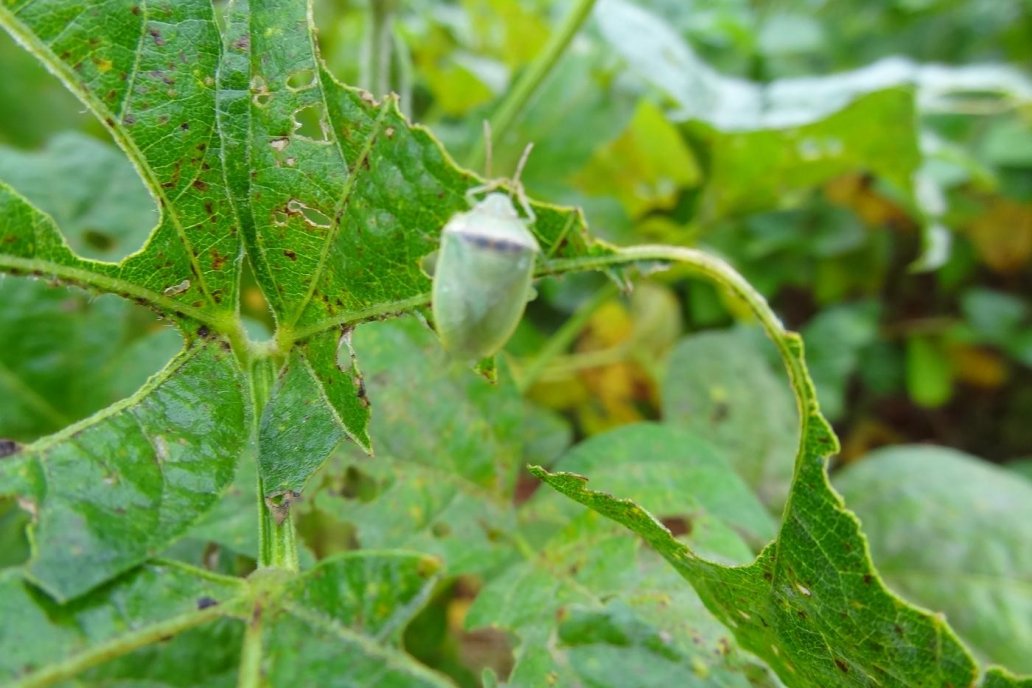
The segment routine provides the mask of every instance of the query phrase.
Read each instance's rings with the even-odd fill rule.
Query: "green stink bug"
[[[508,195],[495,191],[499,184],[495,182],[469,190],[466,194],[472,209],[455,214],[442,229],[441,245],[433,277],[432,311],[437,331],[445,349],[458,356],[470,359],[481,359],[495,354],[511,336],[521,318],[530,295],[535,259],[541,248],[529,228],[535,217],[514,180],[526,218],[520,216]],[[474,203],[475,195],[488,191],[483,199]],[[529,151],[529,146],[517,169],[516,178]]]

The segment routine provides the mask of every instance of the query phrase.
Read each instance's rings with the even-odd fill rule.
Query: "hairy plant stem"
[[[257,482],[257,490],[259,517],[259,568],[275,567],[295,571],[299,570],[296,542],[296,534],[288,511],[285,518],[277,519],[266,501],[266,494],[262,479],[259,475]],[[270,356],[258,357],[251,368],[252,391],[254,399],[254,437],[258,438],[261,414],[270,397],[276,377],[276,359]]]
[[[496,111],[490,121],[492,144],[500,140],[506,133],[563,54],[591,12],[595,4],[595,0],[578,0],[576,5],[560,26],[551,36],[545,47],[521,76]],[[487,147],[487,142],[481,138],[477,140],[466,162],[468,167],[479,169],[484,165]]]
[[[262,655],[263,619],[261,603],[256,602],[246,628],[241,652],[237,684],[238,688],[257,688],[262,685],[261,665]]]

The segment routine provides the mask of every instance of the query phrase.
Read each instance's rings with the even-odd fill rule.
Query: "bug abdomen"
[[[495,354],[512,334],[521,318],[529,295],[536,251],[532,248],[514,241],[462,232],[447,232],[442,235],[442,246],[435,272],[432,307],[437,331],[446,349],[457,355],[473,359],[479,359]]]

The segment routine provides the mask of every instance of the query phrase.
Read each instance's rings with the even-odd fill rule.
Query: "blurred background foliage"
[[[765,295],[790,328],[802,331],[822,406],[844,441],[836,476],[868,523],[877,564],[901,556],[873,498],[891,477],[946,466],[958,482],[1017,481],[1027,493],[1032,453],[1032,4],[1029,0],[603,0],[511,126],[495,132],[491,171],[484,168],[482,129],[576,3],[569,0],[315,0],[323,58],[341,80],[376,92],[397,91],[410,119],[430,127],[458,162],[492,175],[509,175],[528,141],[535,145],[522,180],[532,198],[582,207],[595,234],[617,244],[659,242],[704,248],[727,259]],[[515,382],[492,441],[508,447],[517,425],[528,438],[517,460],[553,464],[570,444],[637,421],[666,421],[705,437],[775,516],[791,478],[796,412],[772,350],[727,295],[681,270],[652,273],[625,292],[599,274],[544,280],[504,358],[503,375]],[[180,346],[178,336],[134,305],[0,276],[0,436],[27,442],[125,397]],[[27,54],[0,34],[0,177],[55,217],[77,252],[113,261],[141,246],[155,220],[154,205],[130,166],[95,120]],[[357,544],[385,546],[410,526],[390,523],[375,497],[393,493],[390,504],[419,502],[424,483],[405,486],[393,474],[431,471],[419,463],[436,452],[464,455],[438,427],[432,447],[387,447],[390,460],[369,474],[345,456],[320,479],[333,488],[308,506],[301,522],[309,559]],[[464,572],[419,621],[418,631],[460,626],[470,605],[491,606],[475,595],[490,567],[506,561],[505,538],[470,524],[527,521],[495,503],[487,512],[478,497],[450,495],[454,521],[412,536],[419,547],[438,553]],[[215,568],[246,569],[251,551],[249,475],[243,476],[224,507],[173,554],[208,565],[215,542],[234,554]],[[480,631],[431,643],[414,631],[408,644],[415,654],[473,686],[477,667],[512,668],[505,642]],[[1028,671],[1018,651],[1029,621],[1018,617],[1007,625],[1011,646],[979,617],[958,629],[986,655]],[[939,608],[967,592],[886,576],[912,599]],[[0,542],[13,543],[3,563],[19,561],[24,515],[0,501]],[[272,325],[260,291],[249,281],[241,306],[257,337]],[[371,396],[388,425],[404,415],[385,382],[373,379]],[[929,442],[955,449],[938,465],[930,455],[879,447]],[[522,505],[536,487],[521,476],[501,498]],[[365,356],[405,361],[383,333]],[[1028,576],[1030,562],[1014,560],[992,575]],[[1016,469],[984,478],[977,458]],[[482,407],[476,398],[465,424],[475,427]],[[524,639],[541,630],[528,620]],[[607,623],[622,623],[618,604]],[[693,535],[705,550],[705,528]],[[463,551],[478,562],[464,569]],[[576,527],[602,528],[590,518]],[[526,417],[512,420],[514,402]]]
[[[513,126],[496,136],[493,174],[506,174],[528,141],[536,146],[522,178],[531,196],[584,207],[594,233],[622,245],[654,241],[703,247],[724,256],[766,295],[790,327],[803,331],[825,410],[843,437],[847,462],[880,445],[911,441],[944,443],[1000,463],[1032,454],[1032,193],[1032,4],[1021,0],[746,1],[604,0]],[[590,309],[570,347],[524,385],[531,397],[573,418],[581,435],[659,414],[658,374],[679,338],[702,329],[729,326],[737,315],[713,288],[682,275],[664,273],[631,295],[590,302],[599,284],[587,278],[544,284],[512,349],[519,364],[531,359],[558,326],[587,303]],[[433,128],[459,162],[473,163],[481,128],[572,6],[573,2],[490,0],[445,2],[374,2],[389,13],[397,36],[390,81],[412,118]],[[317,4],[324,53],[332,69],[350,83],[369,84],[366,2]]]

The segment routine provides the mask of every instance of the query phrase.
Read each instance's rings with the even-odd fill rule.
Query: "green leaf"
[[[590,512],[577,515],[553,493],[538,492],[520,509],[524,556],[488,583],[477,597],[467,619],[467,626],[499,626],[521,637],[510,685],[575,684],[606,686],[661,685],[664,680],[695,686],[749,685],[743,676],[748,662],[733,647],[725,630],[704,608],[695,592],[679,583],[677,576],[640,542],[620,537],[618,528]],[[754,556],[738,533],[763,541],[773,536],[773,523],[761,505],[716,450],[689,431],[657,424],[638,424],[597,436],[573,448],[559,463],[559,468],[594,472],[607,484],[621,485],[637,497],[653,501],[668,523],[676,523],[688,542],[724,562],[742,562]]]
[[[77,291],[51,287],[42,282],[0,278],[0,331],[18,334],[5,338],[0,366],[0,436],[30,441],[61,428],[129,395],[182,348],[182,338],[172,329],[165,326],[150,332],[139,332],[137,322],[150,320],[151,316],[114,297],[108,296],[92,299]]]
[[[1032,539],[1032,485],[1016,476],[963,453],[940,447],[900,446],[874,452],[836,476],[835,484],[849,505],[862,520],[875,562],[890,586],[921,605],[945,612],[952,626],[988,661],[1000,663],[1015,671],[1032,673],[1032,661],[1027,650],[1032,646],[1032,591],[1027,583],[1032,575],[1032,552],[1027,545]]]
[[[312,371],[301,354],[294,352],[264,410],[259,435],[259,471],[266,496],[290,491],[300,493],[309,476],[316,470],[344,436],[344,427],[327,402]]]
[[[558,491],[639,533],[694,587],[710,611],[733,631],[741,646],[762,658],[783,680],[794,686],[821,688],[867,684],[873,682],[906,685],[972,685],[978,674],[973,660],[941,617],[911,607],[888,591],[873,568],[856,516],[846,510],[827,482],[826,458],[838,449],[837,440],[818,409],[814,389],[806,372],[802,343],[798,336],[784,331],[760,298],[734,276],[711,268],[713,278],[735,289],[750,305],[779,349],[798,401],[801,439],[792,486],[778,537],[747,567],[729,567],[704,559],[673,537],[667,528],[636,503],[585,488],[586,478],[570,473],[550,473],[536,466],[531,471]]]
[[[446,679],[424,668],[395,647],[404,627],[425,603],[438,579],[439,562],[425,555],[396,552],[363,551],[343,555],[325,560],[314,569],[286,586],[281,599],[274,599],[271,610],[258,605],[251,621],[252,631],[262,633],[263,654],[260,663],[261,674],[270,685],[389,686],[432,686],[436,688],[454,685]]]
[[[453,213],[469,209],[463,193],[478,182],[475,177],[456,168],[426,130],[408,125],[391,97],[377,103],[368,93],[339,84],[316,59],[303,2],[255,3],[247,24],[247,3],[236,3],[227,32],[227,50],[221,78],[220,124],[231,151],[239,152],[239,161],[249,161],[253,173],[232,173],[234,197],[257,277],[281,326],[281,341],[289,334],[303,338],[348,323],[405,310],[427,302],[430,281],[419,266],[422,258],[437,248],[441,229]],[[533,230],[546,255],[574,256],[587,251],[586,237],[568,230],[579,220],[571,212],[541,206]],[[249,58],[253,55],[264,56],[260,63]]]
[[[335,518],[355,526],[362,547],[402,546],[439,555],[451,573],[484,572],[511,555],[504,535],[514,529],[515,513],[511,503],[517,467],[522,455],[523,404],[514,385],[505,373],[495,386],[448,358],[431,332],[415,318],[359,326],[354,333],[355,351],[363,366],[370,401],[375,409],[371,434],[378,455],[372,460],[354,449],[343,453],[338,463],[328,466],[314,504]]]
[[[913,97],[909,89],[893,88],[866,94],[813,122],[776,128],[724,131],[706,122],[695,121],[687,127],[709,149],[712,162],[701,201],[701,212],[708,221],[723,217],[798,205],[808,191],[836,177],[850,172],[865,171],[884,178],[908,197],[913,197],[912,178],[921,163],[916,128],[900,130],[879,126],[884,121],[907,122],[915,121]]]
[[[658,16],[625,0],[603,0],[596,15],[603,35],[640,76],[671,98],[683,109],[683,118],[704,121],[723,131],[744,131],[793,127],[818,122],[866,95],[903,86],[915,88],[922,106],[931,109],[949,102],[951,97],[974,91],[1022,101],[1032,99],[1032,82],[1017,69],[1000,65],[956,67],[917,64],[905,58],[891,57],[857,70],[823,77],[807,77],[775,80],[769,83],[760,83],[724,76],[702,61],[682,38]],[[910,127],[905,126],[896,134],[905,139],[915,136]]]
[[[291,578],[282,571],[266,570],[251,577],[248,582],[215,575],[173,562],[151,562],[68,604],[58,605],[22,580],[15,569],[0,573],[0,651],[0,679],[24,679],[29,685],[43,685],[80,674],[92,685],[119,681],[155,685],[234,685],[238,667],[241,681],[257,678],[247,673],[257,668],[275,685],[313,680],[322,685],[452,686],[396,649],[401,630],[422,607],[439,579],[439,563],[425,555],[400,552],[355,552],[325,560],[303,576]],[[264,645],[262,656],[252,654]]]
[[[27,575],[59,600],[71,599],[161,551],[212,506],[229,483],[247,443],[249,409],[240,372],[232,355],[217,346],[199,344],[185,351],[133,397],[59,433],[27,446],[0,464],[0,494],[17,494],[34,516],[33,557],[27,565]]]
[[[405,626],[426,603],[441,573],[441,562],[431,556],[397,551],[366,551],[350,552],[324,560],[316,567],[290,583],[286,588],[286,607],[306,608],[306,614],[323,618],[327,624],[342,624],[377,640],[397,643]]]
[[[621,489],[634,499],[647,503],[665,519],[676,518],[685,520],[684,528],[694,531],[696,519],[702,530],[718,525],[706,523],[710,519],[758,544],[764,544],[775,536],[774,522],[756,497],[731,467],[722,454],[696,432],[681,427],[644,423],[623,427],[591,438],[579,444],[559,462],[558,468],[564,471],[588,475],[603,489]],[[746,549],[746,558],[751,559],[753,554]],[[725,547],[720,556],[729,555]]]
[[[16,39],[31,50],[103,121],[136,168],[159,207],[160,221],[144,248],[117,264],[97,263],[77,257],[68,248],[54,224],[6,187],[0,187],[0,213],[5,229],[0,239],[0,267],[10,271],[38,271],[71,283],[138,298],[170,316],[218,317],[217,313],[235,313],[241,249],[239,232],[213,231],[230,212],[224,185],[223,156],[215,129],[214,73],[220,56],[220,39],[210,4],[197,1],[148,4],[93,5],[83,11],[71,3],[15,1],[0,8],[0,21]]]
[[[953,372],[951,363],[947,357],[942,341],[933,337],[917,334],[909,337],[906,342],[906,388],[912,399],[921,406],[932,408],[940,406],[947,402],[953,394]]]
[[[992,104],[1032,103],[1032,81],[1017,69],[1000,65],[951,67],[922,65],[902,57],[887,57],[865,67],[827,76],[778,79],[764,83],[726,76],[704,62],[664,19],[627,0],[604,0],[596,15],[603,36],[639,76],[677,104],[673,119],[688,122],[687,128],[701,142],[712,165],[698,206],[704,223],[727,216],[798,204],[805,191],[846,172],[865,171],[886,179],[913,209],[922,226],[921,254],[911,267],[916,270],[930,270],[942,265],[948,256],[950,235],[941,222],[945,204],[941,191],[921,173],[919,115],[964,108],[963,100],[975,91]],[[807,40],[793,31],[792,45]],[[897,126],[880,126],[889,120]]]
[[[690,430],[707,439],[730,463],[752,489],[768,504],[776,506],[783,502],[791,476],[791,458],[796,442],[794,404],[781,376],[772,369],[759,346],[757,338],[743,329],[702,333],[683,339],[670,354],[662,387],[662,405],[664,421]]]
[[[232,612],[235,599],[240,598],[245,588],[244,582],[216,576],[172,562],[154,562],[141,567],[70,603],[59,606],[23,579],[19,571],[12,569],[0,572],[0,680],[7,682],[30,677],[41,683],[71,676],[92,665]]]
[[[238,685],[237,677],[245,623],[239,618],[221,617],[203,626],[189,629],[172,637],[165,637],[154,643],[85,672],[79,678],[84,685],[111,686],[145,686],[149,688],[194,688],[199,685],[208,688],[232,688]]]
[[[676,574],[642,543],[620,536],[617,527],[590,512],[570,519],[563,515],[560,529],[549,539],[525,552],[525,558],[492,579],[478,595],[466,619],[467,627],[495,626],[519,635],[520,642],[515,651],[516,664],[506,684],[514,686],[571,685],[623,686],[676,677],[674,684],[692,686],[747,686],[742,674],[749,662],[727,637],[727,630],[708,613],[693,590],[680,584]],[[744,546],[733,538],[722,543],[724,555],[738,557]],[[703,516],[688,538],[706,538],[707,523]],[[540,505],[531,510],[535,518],[542,518]],[[656,671],[642,672],[642,666],[652,666]]]

